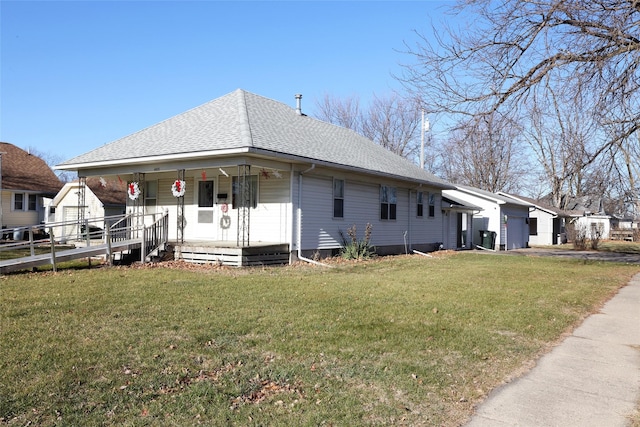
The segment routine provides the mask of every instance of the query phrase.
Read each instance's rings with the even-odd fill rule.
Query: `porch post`
[[[78,179],[78,185],[79,183],[78,192],[77,217],[77,240],[80,241],[82,237],[82,227],[85,221],[86,195],[86,177],[80,176]]]
[[[185,226],[184,211],[184,195],[177,197],[177,243],[182,244],[184,243],[184,230]],[[185,170],[180,168],[177,172],[177,180],[185,182]]]
[[[238,165],[238,175],[237,188],[232,189],[236,195],[238,219],[238,223],[237,246],[249,246],[250,244],[249,236],[250,220],[250,209],[252,205],[251,195],[253,190],[251,187],[251,174],[250,165]]]

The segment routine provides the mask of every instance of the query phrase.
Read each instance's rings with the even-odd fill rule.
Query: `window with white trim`
[[[380,220],[395,220],[396,218],[397,203],[396,188],[382,185],[380,188]]]
[[[340,179],[333,179],[333,218],[344,218],[344,180]]]
[[[435,215],[435,194],[433,193],[428,193],[429,213],[429,217],[434,217]]]
[[[14,193],[13,196],[13,200],[12,207],[14,211],[20,211],[24,210],[24,194],[20,193]]]
[[[144,204],[146,213],[150,214],[156,212],[157,198],[158,184],[157,180],[151,180],[149,181],[145,181],[144,186],[145,184],[144,193]]]
[[[424,193],[425,192],[419,191],[416,194],[416,203],[417,209],[416,216],[419,217],[423,217],[424,203],[423,205]]]
[[[248,197],[249,195],[248,207],[257,208],[258,192],[258,175],[250,175],[248,180],[249,190]],[[232,176],[232,208],[236,209],[239,207],[244,207],[245,202],[243,202],[240,192],[242,191],[239,178],[238,176]]]
[[[37,195],[35,194],[28,194],[27,197],[28,198],[27,203],[27,210],[32,211],[36,211],[37,209]]]

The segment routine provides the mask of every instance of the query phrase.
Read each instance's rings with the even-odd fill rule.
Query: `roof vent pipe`
[[[301,106],[301,104],[302,94],[297,94],[295,95],[296,103],[296,114],[301,115],[302,115]]]

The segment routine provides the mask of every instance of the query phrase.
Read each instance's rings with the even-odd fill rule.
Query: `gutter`
[[[316,166],[315,163],[312,163],[311,167],[303,171],[299,172],[298,207],[297,230],[297,259],[313,264],[333,268],[333,267],[327,264],[321,263],[317,261],[302,256],[301,243],[302,221],[302,187],[303,175],[314,170]]]
[[[141,164],[152,164],[182,160],[198,160],[209,157],[249,154],[290,161],[317,164],[326,167],[335,168],[352,172],[411,182],[445,190],[457,190],[454,185],[444,182],[435,182],[418,178],[417,180],[409,176],[398,175],[393,173],[368,169],[363,167],[340,164],[306,157],[253,147],[236,148],[204,151],[143,157],[135,159],[123,159],[92,162],[70,163],[73,159],[53,167],[57,170],[87,170],[120,166],[132,167],[132,162],[139,166]],[[175,170],[173,167],[166,170]]]

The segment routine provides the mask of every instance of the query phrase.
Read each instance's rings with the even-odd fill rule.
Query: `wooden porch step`
[[[239,267],[248,266],[277,265],[288,264],[290,255],[288,245],[286,244],[264,245],[248,247],[230,247],[182,244],[184,245],[175,245],[174,254],[175,259],[179,259],[189,262],[201,264],[216,264]]]

